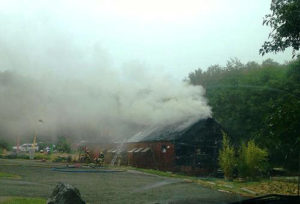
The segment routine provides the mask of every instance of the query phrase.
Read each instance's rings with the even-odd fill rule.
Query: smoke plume
[[[13,9],[0,17],[0,136],[13,140],[17,137],[25,139],[37,134],[40,139],[54,139],[59,135],[64,135],[78,141],[82,139],[102,141],[106,139],[117,140],[130,137],[140,130],[148,127],[209,117],[212,112],[204,97],[204,91],[202,87],[191,86],[183,81],[174,78],[168,74],[162,72],[158,73],[143,63],[128,60],[128,63],[121,65],[115,65],[113,58],[101,45],[101,39],[97,39],[90,36],[76,36],[76,29],[68,29],[66,22],[62,22],[50,13],[40,11],[24,15],[14,13]],[[21,18],[13,18],[17,16]]]

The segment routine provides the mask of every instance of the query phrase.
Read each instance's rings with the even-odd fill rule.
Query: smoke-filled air
[[[101,39],[91,35],[83,35],[89,32],[77,30],[74,24],[78,23],[83,27],[84,22],[78,22],[67,15],[62,18],[55,11],[54,7],[46,8],[50,5],[43,5],[45,10],[30,8],[22,10],[23,14],[16,18],[11,18],[18,9],[11,9],[7,7],[0,19],[0,136],[14,140],[18,137],[24,138],[31,138],[35,133],[39,138],[54,139],[60,135],[73,138],[77,141],[82,140],[111,140],[116,141],[124,138],[128,138],[145,128],[160,125],[209,117],[211,112],[204,95],[203,87],[189,85],[182,79],[173,78],[169,73],[153,71],[150,66],[142,62],[129,60],[125,63],[115,62],[114,58],[102,45]],[[86,30],[98,25],[86,24]]]

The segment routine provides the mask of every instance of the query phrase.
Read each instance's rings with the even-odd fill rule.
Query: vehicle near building
[[[16,151],[24,152],[28,152],[32,149],[36,150],[34,151],[39,151],[39,146],[31,144],[32,143],[26,143],[19,146],[20,147],[16,146],[13,146],[13,150]]]

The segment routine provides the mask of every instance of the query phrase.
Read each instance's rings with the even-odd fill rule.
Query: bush
[[[219,153],[219,164],[224,173],[225,179],[232,179],[233,177],[234,170],[236,166],[236,162],[235,151],[233,146],[231,146],[230,141],[227,135],[223,131],[223,146]]]
[[[10,149],[9,146],[8,142],[3,139],[0,139],[0,151],[3,151],[3,149],[9,150]]]
[[[254,179],[261,175],[267,170],[267,159],[268,155],[267,151],[258,147],[253,140],[250,140],[247,144],[247,145],[243,144],[239,152],[239,157],[238,168],[239,176],[242,177],[250,179]]]
[[[3,156],[3,158],[8,159],[16,159],[17,157],[17,155],[15,154],[10,154]]]
[[[45,159],[43,160],[49,160],[50,158],[50,156],[42,153],[35,153],[34,159],[41,160]]]
[[[1,158],[10,159],[29,159],[29,156],[25,154],[21,153],[20,154],[12,153],[7,155],[6,155]]]
[[[20,159],[30,159],[29,156],[30,155],[24,154],[17,154],[17,158]]]
[[[71,147],[67,140],[64,136],[59,136],[57,139],[56,149],[60,152],[64,152],[69,153],[71,152]]]
[[[56,156],[53,160],[53,162],[63,162],[64,160],[64,158],[59,156],[57,158]]]
[[[69,157],[72,157],[70,156],[58,156],[54,158],[53,161],[54,162],[68,162],[69,161]]]

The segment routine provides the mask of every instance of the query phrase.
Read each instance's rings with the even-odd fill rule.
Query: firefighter
[[[100,166],[103,166],[104,162],[104,153],[102,152],[101,151],[99,155],[100,161]]]
[[[90,154],[90,150],[89,152],[88,148],[85,148],[84,158],[84,162],[89,163],[91,162]]]

